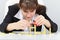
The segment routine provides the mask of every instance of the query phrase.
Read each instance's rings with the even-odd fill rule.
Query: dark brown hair
[[[23,10],[27,10],[30,9],[28,10],[32,9],[33,10],[37,8],[38,2],[37,0],[20,0],[19,3],[19,7],[23,9]]]

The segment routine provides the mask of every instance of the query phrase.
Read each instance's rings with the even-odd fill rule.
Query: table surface
[[[21,34],[16,34],[12,33],[6,34],[0,32],[0,39],[4,40],[2,39],[6,40],[4,39],[8,40],[6,39],[11,40],[11,39],[14,40],[20,40],[18,39],[25,40],[60,40],[60,32],[59,32],[52,34],[40,34],[34,35],[33,33],[33,35]]]

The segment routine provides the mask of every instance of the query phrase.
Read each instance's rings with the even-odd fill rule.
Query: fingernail
[[[38,26],[38,25],[39,24],[35,25]]]

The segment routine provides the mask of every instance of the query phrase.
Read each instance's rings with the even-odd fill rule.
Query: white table
[[[10,34],[5,34],[0,32],[0,40],[4,40],[2,39],[7,40],[20,40],[18,39],[23,40],[60,40],[60,32],[55,33],[50,35],[51,34],[46,34],[45,36],[45,34],[33,35],[20,34],[14,34],[8,33]]]

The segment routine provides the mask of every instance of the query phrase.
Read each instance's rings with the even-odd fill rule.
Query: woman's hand
[[[26,27],[30,27],[30,23],[26,20],[21,20],[19,21],[14,23],[10,23],[7,28],[8,31],[11,31],[15,29],[17,30],[22,29],[23,31]]]
[[[50,26],[51,28],[51,26],[50,22],[46,19],[45,20],[44,16],[40,15],[38,15],[35,19],[37,26],[45,25],[45,26],[49,28]]]
[[[17,29],[18,30],[19,29],[23,29],[23,30],[28,27],[30,27],[30,23],[26,20],[21,20],[17,22],[17,26],[18,24]]]

